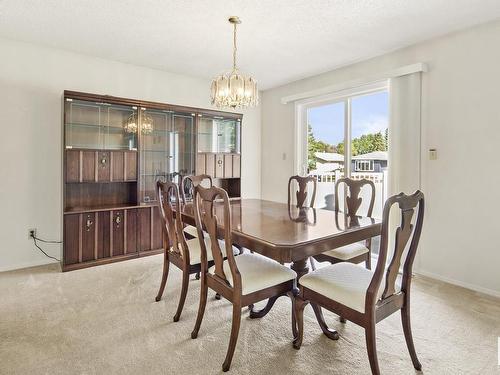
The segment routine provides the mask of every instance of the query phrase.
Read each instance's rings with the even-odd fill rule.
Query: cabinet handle
[[[119,227],[119,225],[121,222],[121,218],[118,214],[115,219],[115,223],[117,224],[117,227]]]
[[[221,159],[220,159],[216,162],[220,165],[223,163]]]
[[[101,160],[101,164],[104,165],[108,162],[107,161],[106,158],[102,158]]]
[[[93,225],[93,221],[89,218],[87,218],[86,223],[86,230],[89,231],[90,231],[91,226]]]

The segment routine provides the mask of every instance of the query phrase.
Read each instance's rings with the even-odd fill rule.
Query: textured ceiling
[[[263,0],[135,0],[0,0],[0,36],[64,49],[99,57],[200,77],[209,78],[231,67],[232,30],[226,19],[231,15],[238,15],[243,21],[238,33],[240,70],[250,73],[258,80],[261,89],[275,86],[329,70],[453,31],[500,18],[500,0]]]

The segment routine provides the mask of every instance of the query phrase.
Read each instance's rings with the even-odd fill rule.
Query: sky
[[[364,134],[382,132],[388,127],[388,92],[386,91],[358,97],[352,99],[352,137],[356,138]],[[338,144],[344,140],[344,103],[342,102],[308,109],[308,122],[311,126],[315,138],[334,145]]]

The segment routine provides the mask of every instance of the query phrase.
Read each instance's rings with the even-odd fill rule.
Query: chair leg
[[[309,302],[297,296],[295,303],[295,310],[297,330],[297,334],[294,338],[293,347],[298,350],[301,347],[303,339],[303,334],[304,328],[303,330],[304,316],[304,309]]]
[[[312,271],[315,271],[316,269],[316,265],[314,257],[310,257],[310,262]]]
[[[367,269],[371,270],[371,251],[368,251],[367,256],[365,263]]]
[[[227,372],[230,368],[233,356],[237,342],[239,332],[241,319],[241,305],[237,304],[233,304],[233,309],[232,326],[230,339],[228,349],[225,360],[222,367],[224,372]]]
[[[380,373],[377,356],[376,345],[375,323],[374,321],[367,326],[369,327],[365,327],[365,334],[367,349],[368,356],[372,373],[374,375],[379,375]]]
[[[182,284],[181,293],[178,305],[177,311],[173,319],[174,322],[180,321],[179,320],[182,312],[186,297],[188,289],[189,281],[189,274],[185,269],[183,272]]]
[[[205,277],[202,277],[201,283],[200,298],[199,307],[196,321],[195,326],[191,334],[191,339],[196,339],[204,316],[204,313],[207,301],[208,291],[208,286],[207,286]]]
[[[159,291],[155,299],[157,303],[158,302],[160,301],[165,287],[168,276],[169,270],[169,266],[170,264],[168,254],[168,250],[165,250],[164,255],[163,273]]]
[[[291,318],[292,328],[292,333],[294,340],[297,336],[297,331],[296,312],[296,306],[295,308],[296,303],[296,299],[295,295],[293,291],[291,291],[287,293],[287,294],[291,300],[292,308]]]
[[[200,280],[200,272],[197,272],[195,275],[195,280]]]
[[[407,346],[415,369],[421,371],[422,366],[418,359],[415,348],[413,340],[411,327],[410,316],[409,301],[404,304],[406,305],[401,310],[402,325]]]

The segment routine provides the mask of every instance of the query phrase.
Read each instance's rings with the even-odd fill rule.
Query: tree
[[[327,143],[320,140],[315,139],[311,125],[308,125],[308,166],[309,170],[316,168],[316,164],[315,153],[318,152],[335,152],[335,147],[332,145]]]

